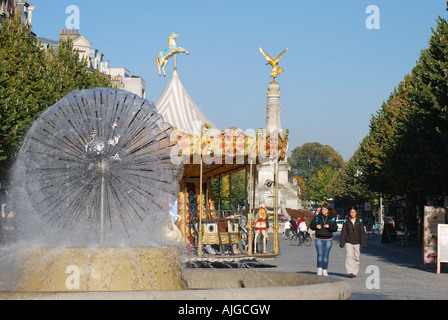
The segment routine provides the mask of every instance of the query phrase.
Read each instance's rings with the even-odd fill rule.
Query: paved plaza
[[[345,249],[339,248],[339,234],[335,234],[333,245],[330,255],[329,276],[345,278],[352,288],[351,300],[402,300],[406,299],[431,300],[448,300],[448,273],[436,274],[436,264],[427,265],[423,271],[421,260],[421,247],[401,247],[397,244],[382,244],[380,239],[374,240],[367,240],[367,247],[361,250],[361,258],[360,273],[357,278],[349,279],[346,274],[345,267]],[[281,235],[280,245],[281,255],[277,259],[267,262],[276,271],[295,272],[314,275],[316,271],[316,251],[313,237],[313,242],[310,247],[300,246],[293,246]],[[372,277],[380,273],[376,282]]]

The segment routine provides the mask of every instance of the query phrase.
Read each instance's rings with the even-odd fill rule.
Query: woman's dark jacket
[[[355,245],[360,243],[362,247],[366,246],[366,240],[365,231],[362,219],[356,219],[354,225],[350,220],[350,218],[348,218],[344,221],[343,225],[340,238],[340,247],[344,247],[345,243],[349,243]]]
[[[326,217],[321,213],[320,213],[311,221],[310,225],[310,229],[315,231],[315,237],[319,239],[331,239],[333,236],[333,232],[337,232],[338,228],[335,217],[326,216]],[[321,224],[322,228],[317,230],[316,226]],[[325,224],[329,224],[329,228],[323,228]]]

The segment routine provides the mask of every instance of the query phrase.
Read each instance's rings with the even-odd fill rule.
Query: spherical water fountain
[[[147,244],[148,238],[155,241],[164,238],[160,226],[166,220],[169,207],[177,198],[178,182],[182,175],[182,167],[171,162],[169,151],[171,126],[165,123],[152,104],[124,91],[111,89],[96,89],[74,92],[51,107],[38,118],[28,133],[20,152],[15,170],[14,185],[19,186],[21,213],[18,217],[26,236],[52,244],[84,245],[99,244],[130,245]]]
[[[17,290],[28,291],[69,291],[75,288],[86,291],[119,290],[142,290],[183,289],[176,247],[168,247],[169,241],[166,236],[169,207],[177,198],[182,167],[170,160],[170,134],[172,129],[157,112],[153,104],[125,91],[113,89],[92,89],[72,93],[44,112],[35,122],[27,134],[16,163],[13,182],[16,199],[16,217],[22,240],[33,244],[32,252],[25,252],[20,268]],[[67,276],[73,273],[79,278],[74,285],[66,284]]]
[[[181,265],[182,250],[179,244],[173,218],[169,217],[170,207],[177,199],[183,166],[170,160],[170,135],[172,128],[158,113],[153,104],[130,93],[116,89],[90,89],[71,93],[43,113],[35,122],[26,136],[15,167],[13,179],[14,208],[20,240],[12,247],[4,249],[0,265],[0,299],[60,298],[65,299],[87,298],[178,299],[246,299],[268,298],[262,291],[280,289],[274,298],[338,298],[347,299],[350,295],[350,288],[344,281],[290,273],[232,270],[205,270],[183,269]]]

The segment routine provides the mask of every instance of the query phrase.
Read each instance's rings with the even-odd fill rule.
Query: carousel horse
[[[262,253],[265,254],[266,252],[266,241],[270,239],[268,238],[267,223],[267,213],[266,208],[262,207],[260,207],[259,214],[259,216],[257,220],[255,220],[255,227],[254,248],[254,253],[257,253],[257,248],[258,238],[261,234],[262,237],[263,249]]]
[[[177,54],[181,53],[185,53],[189,56],[189,52],[183,48],[177,46],[175,41],[178,37],[178,35],[174,33],[172,33],[168,40],[168,48],[160,52],[156,57],[157,66],[159,70],[159,76],[161,76],[161,70],[163,70],[163,75],[166,76],[165,69],[163,68],[167,65],[168,59]],[[176,65],[175,68],[176,70]]]

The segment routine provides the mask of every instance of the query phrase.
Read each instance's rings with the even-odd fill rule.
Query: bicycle
[[[306,246],[310,246],[312,241],[311,236],[308,231],[307,231],[303,233],[303,239],[300,239],[299,234],[298,232],[294,232],[291,236],[290,238],[291,244],[292,245],[300,246],[304,244]]]

